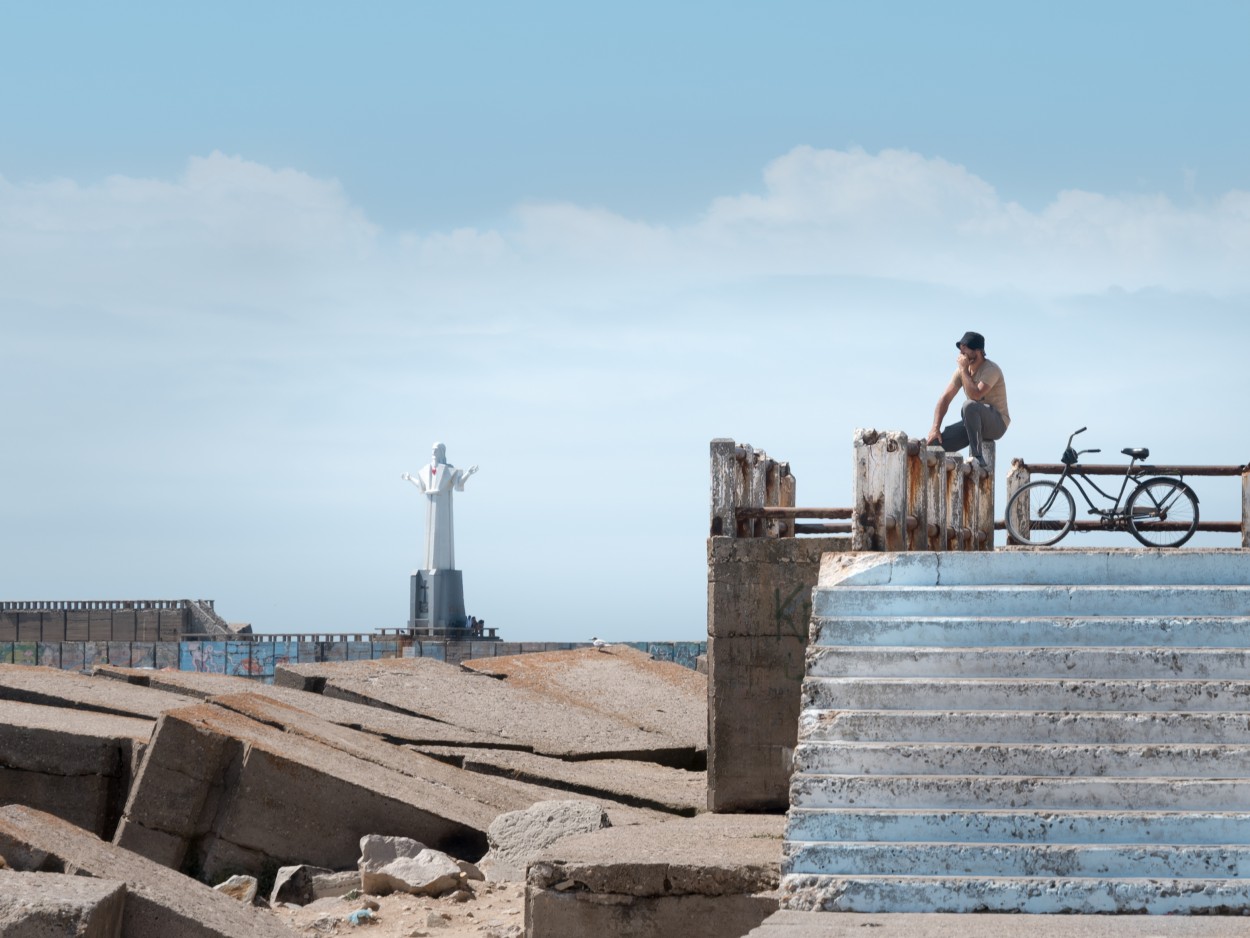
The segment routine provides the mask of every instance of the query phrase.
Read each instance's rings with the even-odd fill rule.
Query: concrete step
[[[1250,585],[1250,555],[1239,549],[1081,549],[1035,550],[995,549],[988,564],[984,554],[973,552],[926,553],[886,553],[827,555],[821,569],[818,587],[845,585],[874,586],[1000,585],[1098,583],[1104,584],[1213,585]]]
[[[806,678],[803,683],[803,709],[908,710],[1138,711],[1143,712],[1167,711],[1214,712],[1243,711],[1250,707],[1250,681],[1118,680],[1086,679],[1016,679],[998,680],[990,678],[935,679],[927,678]]]
[[[958,648],[906,647],[873,649],[851,646],[813,648],[807,659],[807,674],[812,677],[875,677],[930,678],[943,677],[1164,679],[1239,680],[1250,676],[1250,651],[1243,649],[1224,649],[1161,647],[1058,647],[1044,648],[962,647]]]
[[[852,876],[1081,877],[1184,879],[1235,879],[1250,876],[1250,847],[1222,845],[1067,844],[877,843],[827,843],[787,844],[782,862],[782,874]]]
[[[1052,616],[980,617],[936,615],[888,617],[876,616],[813,617],[812,622],[816,645],[872,647],[905,646],[935,647],[1098,646],[1171,646],[1244,649],[1250,642],[1250,616]]]
[[[1236,812],[1250,805],[1250,779],[1236,778],[1201,779],[1128,777],[1092,778],[1046,776],[918,775],[870,776],[838,773],[794,775],[791,783],[790,802],[792,809],[835,808],[923,809],[938,812],[962,809],[1097,810],[1188,811]]]
[[[816,589],[813,595],[813,614],[817,616],[986,616],[999,618],[1015,616],[1250,616],[1250,586],[1189,586],[1040,585],[948,586],[893,586],[885,587],[840,586],[835,589]]]
[[[790,809],[785,838],[791,844],[818,842],[907,842],[1006,843],[1176,845],[1234,845],[1250,847],[1250,813],[1198,811],[1114,811],[952,810],[948,811],[877,809]]]
[[[843,877],[812,875],[794,875],[782,877],[782,907],[788,910],[878,913],[891,912],[927,912],[978,913],[991,912],[1177,915],[1181,914],[1239,914],[1250,908],[1250,880],[1215,879],[1001,878],[879,876]],[[1148,925],[1142,921],[1140,935],[1149,935]]]
[[[1120,744],[1148,744],[1184,742],[1196,744],[1250,744],[1250,711],[1213,713],[1173,712],[944,711],[824,710],[805,710],[800,717],[799,738],[806,742],[837,741],[883,742],[962,742]]]
[[[883,938],[1246,938],[1246,923],[1240,915],[1154,916],[1147,921],[1135,915],[1022,915],[1007,913],[975,915],[891,913],[823,915],[807,911],[778,910],[742,938]]]
[[[869,775],[942,775],[1053,776],[1219,778],[1250,776],[1250,746],[1163,744],[1135,745],[920,743],[800,742],[794,753],[794,765],[797,772],[829,773],[833,772]]]

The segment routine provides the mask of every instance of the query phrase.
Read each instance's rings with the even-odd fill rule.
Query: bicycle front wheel
[[[1188,485],[1177,479],[1160,477],[1145,481],[1134,490],[1127,504],[1127,518],[1130,531],[1139,542],[1148,547],[1179,547],[1187,541],[1197,529],[1199,517],[1198,500]]]
[[[1034,481],[1023,486],[1013,494],[1006,507],[1006,526],[1010,539],[1015,543],[1028,546],[1049,546],[1055,544],[1071,530],[1075,515],[1075,504],[1071,495],[1065,488],[1051,481]]]

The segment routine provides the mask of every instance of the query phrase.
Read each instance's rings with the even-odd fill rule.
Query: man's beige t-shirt
[[[972,380],[974,384],[983,382],[987,388],[982,402],[990,405],[1002,416],[1005,427],[1010,423],[1005,382],[1001,368],[990,360],[986,359],[972,376]],[[963,387],[959,367],[953,375],[953,383],[957,386]]]

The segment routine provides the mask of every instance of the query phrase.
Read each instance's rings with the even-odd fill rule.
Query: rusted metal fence
[[[1241,477],[1241,521],[1199,521],[1197,531],[1241,534],[1241,548],[1250,548],[1250,465],[1223,466],[1197,465],[1139,465],[1137,469],[1142,480],[1155,476],[1196,477]],[[1028,463],[1016,457],[1007,476],[1006,498],[1008,503],[1015,492],[1030,482],[1034,475],[1060,475],[1064,470],[1064,464]],[[1124,464],[1080,464],[1077,475],[1124,476],[1126,469]],[[1106,529],[1101,521],[1076,520],[1073,525],[1074,531],[1092,531]],[[998,520],[995,525],[1000,530],[1005,528],[1005,520]]]
[[[895,431],[857,430],[854,437],[855,478],[853,507],[799,507],[795,505],[795,478],[788,463],[771,459],[765,451],[724,438],[711,441],[711,536],[776,538],[808,534],[850,534],[855,550],[984,550],[992,548],[994,508],[993,472],[994,444],[984,447],[989,471],[964,463],[960,458]]]

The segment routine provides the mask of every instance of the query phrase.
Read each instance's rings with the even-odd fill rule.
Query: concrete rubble
[[[438,896],[458,888],[467,877],[455,860],[444,853],[426,848],[423,844],[410,838],[376,835],[367,835],[361,839],[358,866],[362,891],[371,895],[387,895],[394,892],[405,892],[415,895]]]
[[[656,848],[648,859],[610,839],[612,876],[593,885],[594,894],[628,906],[651,922],[678,921],[703,901],[697,919],[757,923],[756,907],[776,908],[753,878],[730,884],[724,871],[764,843],[770,844],[768,883],[778,876],[777,832],[752,828],[742,844],[701,828],[662,836],[668,822],[695,816],[705,805],[706,677],[625,648],[542,654],[529,663],[501,657],[466,669],[426,659],[284,667],[275,686],[221,675],[97,667],[91,676],[30,667],[0,667],[0,798],[15,803],[0,810],[0,851],[22,875],[70,872],[124,883],[124,935],[289,935],[266,906],[340,909],[318,927],[349,927],[345,913],[379,915],[369,891],[434,892],[451,905],[436,914],[450,923],[459,904],[510,886],[501,879],[507,862],[519,880],[532,857],[585,836],[572,830],[646,831],[639,842]],[[547,871],[568,863],[576,871],[544,885],[541,875],[528,886],[529,938],[552,938],[602,904],[583,895],[574,906],[550,898],[592,892],[588,875],[589,854],[545,859]],[[359,864],[361,837],[408,838],[423,848],[403,865],[442,863],[445,868],[421,883],[387,868],[385,884]],[[699,839],[710,871],[703,876],[641,878],[658,891],[646,895],[637,874],[678,840]],[[554,825],[550,805],[581,801],[591,824]],[[504,830],[532,809],[543,816],[507,853]],[[248,887],[238,899],[209,887],[231,879]]]

